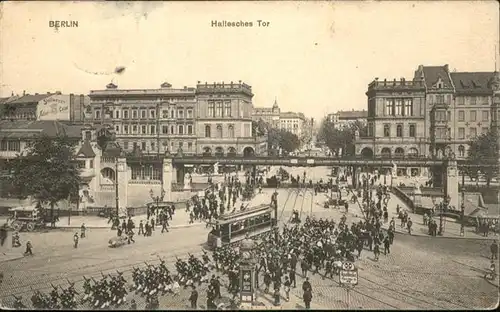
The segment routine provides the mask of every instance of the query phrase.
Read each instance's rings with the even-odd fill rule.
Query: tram
[[[220,247],[243,240],[248,232],[250,237],[254,237],[271,231],[277,224],[277,208],[269,204],[263,204],[258,206],[250,208],[246,210],[233,213],[221,216],[215,222],[208,222],[212,226],[212,230],[208,235],[207,243],[210,248]]]

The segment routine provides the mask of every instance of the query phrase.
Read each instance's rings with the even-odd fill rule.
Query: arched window
[[[210,125],[205,125],[205,137],[209,138],[210,136],[211,138],[211,129]]]
[[[397,129],[396,127],[397,133],[397,137],[403,137],[403,126],[401,125],[397,125]]]
[[[390,148],[383,148],[381,151],[381,156],[384,158],[390,158],[391,156],[391,152]]]
[[[404,149],[400,147],[399,147],[395,149],[395,156],[398,157],[403,157],[404,155]]]
[[[408,156],[411,157],[418,157],[418,150],[415,148],[410,148],[408,152]]]
[[[458,151],[459,157],[464,157],[465,155],[465,147],[462,145],[461,144],[458,148]]]
[[[228,128],[228,137],[233,138],[234,138],[235,134],[234,131],[234,127],[233,125],[229,125]]]
[[[222,125],[217,125],[217,129],[216,127],[217,132],[217,136],[218,138],[222,138],[223,136],[223,134]]]

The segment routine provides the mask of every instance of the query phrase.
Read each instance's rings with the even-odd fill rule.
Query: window
[[[469,130],[469,134],[470,138],[473,138],[477,136],[477,129],[475,127],[471,127]]]
[[[128,125],[124,125],[123,128],[123,132],[124,134],[128,134],[129,132],[129,130]]]
[[[397,134],[396,133],[397,137],[403,137],[403,126],[400,124],[398,124],[396,128],[397,132],[396,130]]]
[[[223,132],[222,125],[217,125],[216,129],[217,133],[217,137],[220,138],[224,137],[223,136]]]
[[[396,99],[395,102],[395,115],[397,116],[401,116],[403,113],[402,100],[400,99]]]
[[[210,125],[205,125],[205,137],[209,138],[210,136],[211,138],[211,129]]]
[[[154,119],[155,117],[155,110],[151,109],[153,110],[150,110],[150,118]]]
[[[6,140],[2,140],[0,143],[0,150],[2,151],[6,151],[7,149],[7,142]]]
[[[488,132],[489,128],[487,127],[482,127],[481,132],[482,130],[482,134],[486,134]]]
[[[489,119],[489,111],[482,111],[482,121],[488,121]]]
[[[193,133],[193,127],[192,125],[188,125],[187,128],[187,133],[188,135],[192,135]]]
[[[170,134],[175,134],[175,128],[172,124],[172,126],[170,126]]]
[[[458,138],[461,139],[465,139],[465,128],[458,128]]]
[[[412,137],[416,137],[416,125],[414,124],[410,124],[409,127],[409,136]]]
[[[458,153],[459,157],[464,157],[465,155],[465,149],[463,145],[459,145],[458,149]]]
[[[133,133],[136,134],[138,130],[138,129],[137,125],[134,125],[132,129],[133,129]]]
[[[118,133],[119,133],[120,126],[118,125],[116,125],[115,128],[115,132]]]
[[[20,150],[20,142],[18,141],[8,141],[8,151],[15,151],[19,152]]]
[[[451,112],[449,111],[447,111],[447,121],[451,121]]]
[[[124,141],[123,144],[123,148],[126,150],[128,150],[129,145],[128,141]]]
[[[457,104],[460,105],[464,105],[465,101],[464,102],[464,97],[457,97],[456,100],[457,100]]]
[[[179,125],[178,128],[178,134],[182,134],[180,135],[184,134],[184,129],[183,125]]]
[[[94,168],[94,160],[91,159],[89,162],[89,168],[92,169]]]
[[[208,108],[208,117],[215,117],[215,104],[211,101],[210,103],[209,101]]]
[[[164,125],[162,127],[162,133],[164,134],[168,134],[168,126]]]
[[[129,114],[128,110],[124,110],[123,113],[123,119],[128,119],[129,118]]]
[[[161,178],[161,167],[145,166],[133,166],[131,167],[132,179],[135,180],[160,180]]]
[[[141,134],[146,134],[147,133],[147,129],[145,125],[144,125],[142,126],[141,127]]]
[[[231,102],[229,101],[225,101],[224,104],[224,116],[229,117],[231,117],[232,116],[231,111]]]
[[[235,134],[234,131],[234,127],[233,125],[229,125],[228,128],[228,137],[233,138],[234,138]]]
[[[145,110],[141,110],[141,118],[144,119],[146,118],[146,111]]]
[[[121,118],[119,116],[119,114],[120,116],[119,111],[115,111],[116,120],[117,119]]]
[[[136,150],[138,147],[138,143],[137,142],[133,142],[133,150]]]
[[[470,99],[470,104],[472,105],[476,105],[476,97],[475,96],[471,96]]]
[[[155,125],[150,125],[150,133],[152,134],[156,134],[156,129]]]
[[[489,98],[490,97],[486,96],[484,97],[483,97],[481,101],[483,105],[489,105]]]
[[[188,109],[187,112],[187,118],[193,118],[193,110],[192,109]]]
[[[191,143],[193,142],[188,142],[188,151],[192,151],[193,144]]]
[[[436,103],[439,104],[444,104],[444,95],[436,95]]]
[[[84,134],[85,140],[90,140],[92,139],[92,135],[91,131],[85,131],[85,136]]]
[[[384,137],[390,137],[390,125],[388,124],[384,124]]]
[[[137,119],[138,115],[138,111],[135,109],[133,110],[132,111],[132,117],[133,119]]]
[[[218,117],[222,117],[223,115],[222,116],[223,110],[223,103],[219,101],[218,103],[217,101],[216,112],[216,116]]]
[[[390,116],[392,116],[394,112],[393,107],[394,109],[394,100],[390,99],[389,98],[386,102],[385,113],[385,115]]]
[[[151,150],[154,151],[155,151],[155,146],[156,148],[155,143],[156,142],[152,142],[150,143],[151,147]]]
[[[170,112],[170,116],[173,120],[175,117],[175,112],[176,111],[172,110]]]
[[[404,102],[404,115],[407,116],[413,116],[413,103],[412,99],[405,99]]]
[[[178,118],[180,118],[180,119],[184,118],[184,110],[179,109],[178,112]]]
[[[476,120],[477,115],[476,117],[476,111],[470,111],[470,121],[475,122]]]
[[[141,142],[141,146],[142,150],[146,150],[146,142]]]
[[[458,112],[458,121],[462,122],[465,121],[465,111],[461,110],[459,111]]]
[[[95,112],[95,119],[100,119],[100,115],[101,117],[100,113],[100,112],[101,111],[97,110]]]

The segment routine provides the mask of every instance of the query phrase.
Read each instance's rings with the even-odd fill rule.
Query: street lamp
[[[161,193],[161,195],[159,196],[154,196],[154,193],[152,189],[150,189],[150,196],[152,200],[156,203],[156,209],[158,212],[159,206],[159,202],[164,200],[165,192],[162,188]],[[150,206],[148,204],[147,210],[147,214],[149,220],[150,212]]]

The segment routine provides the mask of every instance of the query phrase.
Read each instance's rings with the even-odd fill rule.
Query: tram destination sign
[[[340,284],[347,285],[357,285],[358,283],[358,271],[356,267],[355,269],[351,270],[343,270],[345,269],[340,270],[339,276],[339,280]]]

